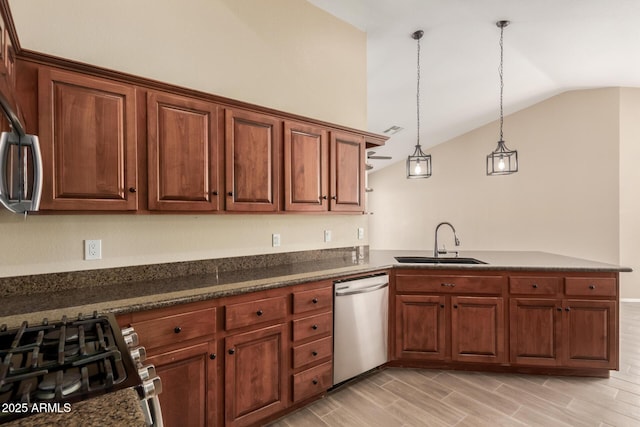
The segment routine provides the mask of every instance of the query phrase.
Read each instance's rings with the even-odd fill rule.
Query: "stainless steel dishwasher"
[[[334,361],[333,384],[337,384],[377,367],[387,362],[388,322],[389,277],[386,273],[334,282]]]

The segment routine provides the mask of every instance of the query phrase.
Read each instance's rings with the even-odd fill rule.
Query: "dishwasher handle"
[[[389,286],[389,283],[380,283],[382,284],[377,284],[368,287],[351,290],[348,288],[341,290],[335,290],[335,297],[341,296],[345,296],[359,294],[372,292]]]

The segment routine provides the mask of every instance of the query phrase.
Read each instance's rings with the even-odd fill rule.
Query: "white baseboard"
[[[621,297],[620,302],[640,302],[640,298],[622,298]]]

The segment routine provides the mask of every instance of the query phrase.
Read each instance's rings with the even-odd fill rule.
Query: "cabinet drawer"
[[[331,312],[313,316],[307,317],[293,321],[293,340],[296,341],[303,340],[312,337],[318,337],[332,332],[332,313]]]
[[[617,296],[617,283],[615,278],[586,278],[567,277],[565,280],[565,293],[569,296]]]
[[[398,292],[410,292],[472,294],[502,294],[502,286],[505,281],[504,276],[482,276],[460,275],[398,275],[396,279],[396,287]]]
[[[216,329],[216,308],[207,309],[153,319],[134,323],[132,325],[139,337],[140,345],[144,346],[147,350],[154,348],[184,341],[202,336],[214,334]]]
[[[556,295],[561,289],[561,277],[545,277],[523,276],[512,276],[509,280],[509,288],[511,294],[524,294],[547,295]]]
[[[323,392],[332,386],[332,362],[328,362],[318,366],[304,371],[293,376],[293,401],[296,402]]]
[[[294,347],[293,352],[292,367],[295,369],[315,362],[331,356],[332,355],[333,341],[333,337],[330,336],[310,343]]]
[[[315,310],[323,308],[329,308],[332,306],[333,296],[333,287],[326,287],[324,288],[295,292],[293,295],[293,313],[301,313]]]
[[[255,324],[285,319],[287,314],[287,295],[281,297],[269,298],[235,304],[230,304],[225,307],[225,329],[228,330],[239,328]]]

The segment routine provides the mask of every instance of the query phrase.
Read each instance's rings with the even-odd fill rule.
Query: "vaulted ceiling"
[[[370,162],[377,168],[402,160],[412,151],[416,140],[416,83],[417,45],[410,35],[419,28],[426,32],[421,42],[421,142],[424,147],[435,145],[497,119],[499,112],[499,28],[494,24],[501,19],[512,22],[504,31],[504,97],[505,115],[562,92],[575,89],[618,86],[640,88],[640,0],[308,0],[313,4],[367,32],[368,78],[368,130],[380,133],[394,125],[405,129],[392,137],[385,147],[378,149],[376,154],[392,155],[393,161],[378,160]],[[497,127],[495,141],[476,141],[485,146],[487,152],[493,150],[498,137]],[[510,146],[517,149],[517,141],[511,141],[504,135]]]

